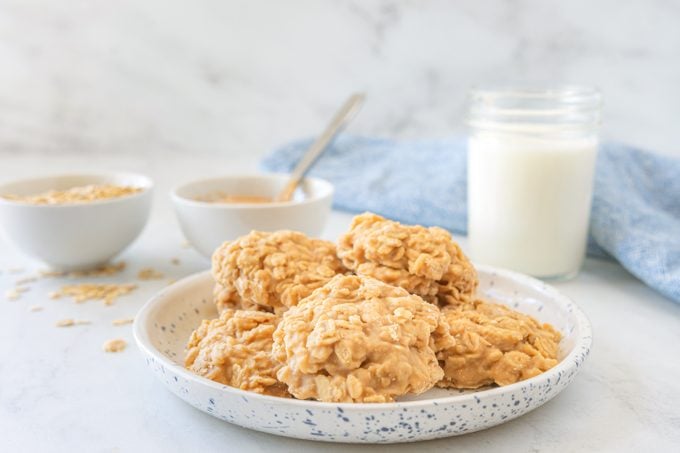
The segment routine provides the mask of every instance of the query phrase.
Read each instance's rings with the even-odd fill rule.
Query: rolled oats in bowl
[[[4,199],[23,203],[39,205],[54,205],[76,203],[85,203],[102,200],[124,197],[139,193],[144,189],[131,186],[108,184],[89,184],[91,185],[77,186],[62,190],[58,190],[54,189],[31,195],[20,195],[10,194],[0,195]]]
[[[66,272],[86,270],[103,266],[116,256],[140,234],[148,219],[152,200],[152,181],[144,175],[125,173],[109,173],[103,172],[46,176],[26,179],[0,184],[0,227],[4,230],[5,236],[27,255],[47,264],[52,270]]]

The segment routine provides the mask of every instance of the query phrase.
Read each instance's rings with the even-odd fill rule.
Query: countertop
[[[680,157],[677,132],[680,35],[678,2],[562,1],[384,1],[253,0],[174,2],[158,0],[92,1],[0,0],[0,182],[24,176],[89,169],[138,171],[150,175],[156,181],[155,202],[149,225],[139,239],[119,257],[128,264],[125,273],[101,281],[135,282],[138,269],[151,266],[166,274],[163,280],[139,282],[138,290],[109,307],[96,302],[81,304],[47,298],[63,281],[40,279],[17,301],[5,301],[4,292],[42,267],[18,254],[0,235],[0,451],[134,451],[268,451],[462,451],[671,451],[680,446],[680,307],[649,289],[613,262],[588,260],[577,279],[555,285],[579,304],[592,320],[595,341],[591,356],[572,385],[542,408],[494,429],[455,438],[410,445],[372,447],[322,444],[270,436],[226,424],[185,404],[162,387],[148,371],[132,340],[131,325],[112,327],[111,320],[131,316],[169,280],[206,269],[209,263],[183,244],[167,195],[174,184],[198,177],[254,170],[261,155],[285,142],[318,132],[349,92],[366,91],[369,99],[349,133],[400,138],[440,137],[462,132],[466,90],[473,85],[503,81],[562,81],[601,86],[605,97],[602,136]],[[350,215],[335,212],[323,236],[333,240],[349,224]],[[108,354],[101,351],[103,341],[119,337],[130,342],[124,353]],[[63,318],[90,320],[90,324],[58,329],[54,323]],[[43,311],[28,311],[31,305],[42,305]]]
[[[324,444],[272,436],[233,426],[194,409],[167,391],[145,366],[132,338],[131,325],[113,326],[111,320],[133,316],[148,298],[172,280],[209,268],[209,262],[185,246],[166,193],[175,183],[202,175],[219,173],[212,159],[159,160],[143,157],[101,157],[95,162],[85,162],[77,156],[53,158],[5,157],[0,181],[40,172],[75,170],[82,168],[127,169],[148,173],[156,181],[155,202],[150,222],[140,238],[118,258],[128,265],[122,274],[98,279],[76,279],[71,281],[137,282],[139,289],[108,307],[97,301],[76,304],[68,299],[51,300],[47,294],[66,282],[62,279],[46,278],[27,284],[31,289],[15,301],[0,299],[0,451],[226,451],[301,452],[322,450],[330,452],[377,451],[504,451],[670,451],[680,446],[680,306],[650,290],[614,262],[587,259],[582,272],[573,280],[555,285],[579,304],[593,322],[594,344],[591,356],[571,386],[543,407],[518,419],[492,429],[454,438],[411,444],[379,446]],[[4,240],[0,240],[0,297],[20,279],[33,275],[43,267],[22,257]],[[351,215],[334,211],[323,237],[334,240],[349,224]],[[103,353],[102,344],[113,337],[128,340],[127,350],[116,354]],[[165,273],[162,280],[137,281],[137,271],[148,266]],[[88,320],[90,324],[58,329],[54,323],[65,318]],[[254,161],[231,162],[229,171],[252,171]],[[43,311],[29,311],[34,304],[43,307]]]

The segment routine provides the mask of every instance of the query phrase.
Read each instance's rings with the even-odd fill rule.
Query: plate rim
[[[534,377],[504,386],[490,388],[476,392],[432,398],[424,400],[375,403],[326,402],[279,397],[261,394],[218,383],[193,373],[168,358],[151,343],[148,331],[144,327],[148,325],[148,319],[156,304],[170,292],[205,279],[212,273],[208,270],[195,273],[181,279],[153,295],[138,312],[133,323],[133,336],[137,345],[141,352],[159,362],[165,367],[176,372],[182,377],[221,392],[231,393],[236,397],[244,397],[258,401],[264,404],[283,404],[307,408],[311,406],[318,409],[369,410],[379,409],[384,410],[425,407],[455,403],[463,403],[484,397],[491,397],[518,390],[527,385],[535,385],[545,382],[553,376],[574,368],[578,370],[589,354],[592,347],[592,328],[589,319],[580,307],[570,298],[562,293],[553,286],[538,279],[517,272],[486,265],[475,265],[476,269],[487,274],[510,278],[527,286],[532,286],[556,299],[566,307],[570,307],[577,320],[579,333],[571,352],[564,357],[557,365]],[[586,350],[586,356],[579,362],[578,357]]]

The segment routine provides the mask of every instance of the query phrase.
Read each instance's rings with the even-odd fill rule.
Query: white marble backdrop
[[[680,156],[680,25],[680,0],[466,1],[345,1],[105,0],[0,0],[0,155],[77,154],[89,159],[107,153],[162,156],[216,154],[253,160],[282,142],[317,132],[345,96],[356,89],[368,92],[370,101],[352,127],[352,132],[397,137],[439,137],[461,132],[465,92],[472,84],[513,80],[560,80],[600,86],[606,97],[604,136]]]

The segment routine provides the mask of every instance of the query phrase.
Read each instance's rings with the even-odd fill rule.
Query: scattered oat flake
[[[83,325],[90,324],[90,322],[85,320],[76,320],[68,318],[69,319],[65,319],[58,321],[57,320],[56,327],[69,327],[77,325]]]
[[[179,265],[181,263],[180,259],[175,257],[171,259],[171,264],[175,265]]]
[[[110,263],[96,268],[84,270],[65,272],[66,271],[48,270],[43,270],[39,271],[39,277],[45,278],[54,277],[68,277],[72,278],[91,277],[102,277],[115,275],[123,271],[126,267],[126,263],[123,261],[116,263]]]
[[[17,274],[22,273],[26,270],[22,268],[11,268],[7,270],[9,274]]]
[[[105,342],[102,349],[106,352],[122,352],[126,348],[127,344],[125,340],[121,339],[113,339]]]
[[[5,292],[5,298],[10,301],[18,300],[21,296],[21,291],[19,291],[19,288],[12,288],[14,289],[10,289]]]
[[[43,309],[43,307],[38,305],[33,305],[29,307],[29,311],[31,312],[35,312],[42,311]]]
[[[168,279],[167,284],[168,286],[174,284],[177,280],[172,278],[170,279]]]
[[[112,321],[112,325],[116,326],[120,326],[133,323],[134,319],[132,318],[120,318],[122,319],[117,319]]]
[[[39,272],[39,276],[43,278],[54,277],[62,277],[66,275],[67,275],[67,273],[62,271],[46,270],[40,270]]]
[[[137,285],[131,284],[75,284],[61,287],[58,291],[49,293],[49,298],[56,299],[63,297],[69,297],[73,298],[75,302],[79,303],[91,300],[103,300],[106,306],[113,304],[118,297],[128,294],[137,288]]]
[[[139,271],[138,275],[138,279],[143,280],[153,280],[160,279],[164,278],[164,274],[152,268],[144,268]]]
[[[18,280],[14,283],[17,285],[24,285],[30,283],[35,282],[39,279],[38,278],[37,276],[29,276],[31,277],[26,277]]]
[[[191,246],[191,245],[189,241],[184,241],[181,245],[182,248],[190,248]]]
[[[66,274],[70,277],[94,277],[109,276],[117,274],[123,271],[126,267],[126,263],[123,261],[120,262],[107,264],[97,268],[87,270],[79,271],[73,271]]]

